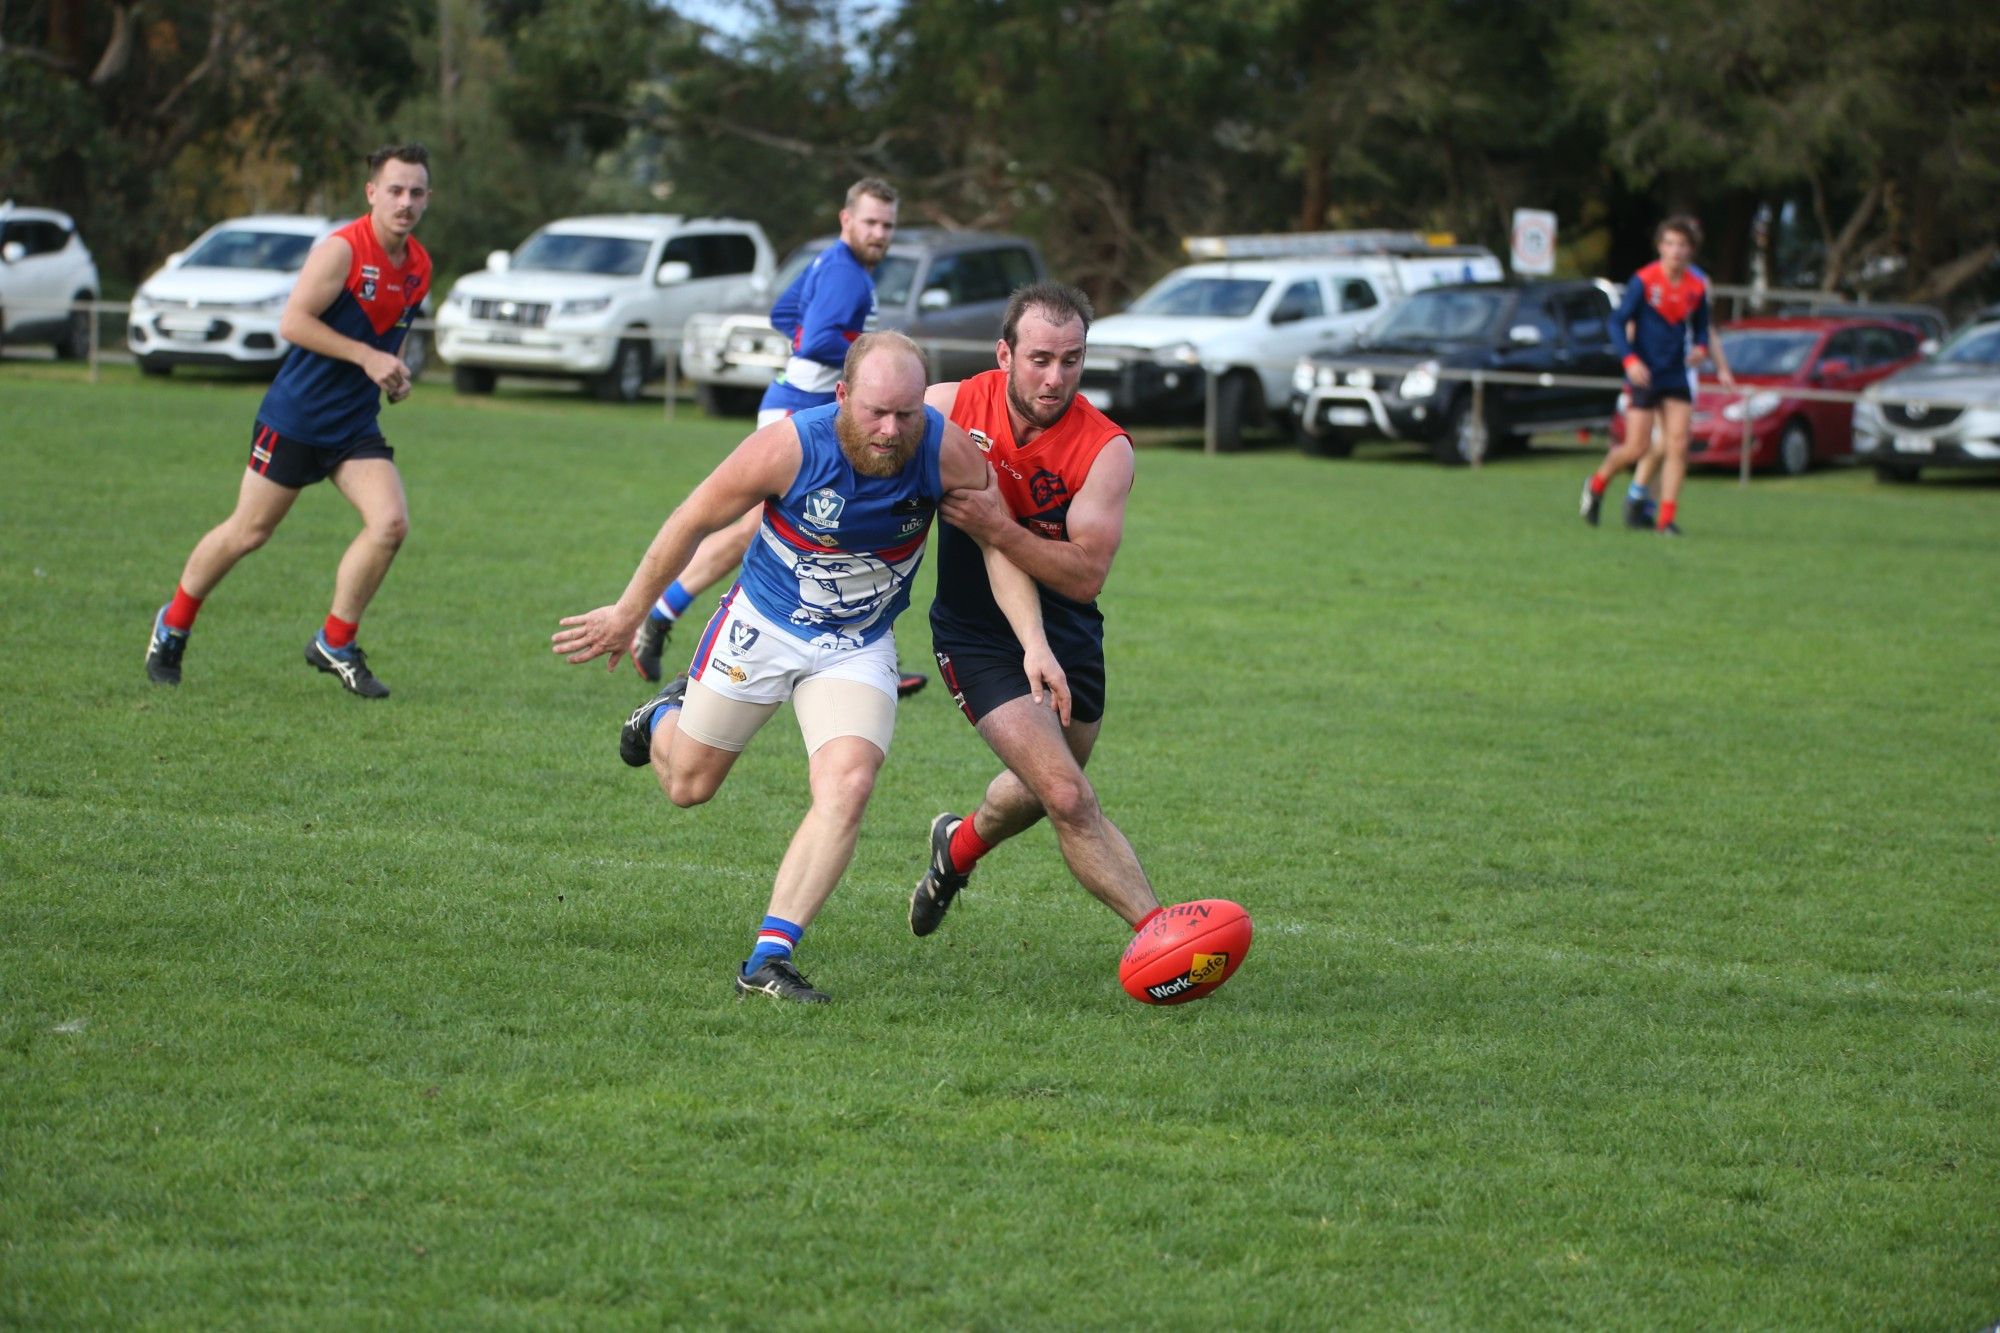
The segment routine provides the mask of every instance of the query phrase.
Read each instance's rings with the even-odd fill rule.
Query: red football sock
[[[949,854],[955,871],[962,874],[969,873],[984,854],[991,850],[991,845],[979,837],[974,827],[974,819],[968,815],[958,824],[951,837],[949,845]]]
[[[1149,922],[1157,917],[1164,911],[1164,907],[1157,907],[1133,924],[1132,928],[1135,934],[1143,930]]]
[[[167,627],[184,632],[190,630],[204,600],[192,597],[177,585],[175,596],[162,615],[163,622]]]
[[[358,622],[348,622],[329,614],[325,623],[323,634],[328,647],[337,650],[346,648],[354,642],[358,628]]]
[[[1657,523],[1657,528],[1664,529],[1673,523],[1677,506],[1677,501],[1668,500],[1661,503],[1659,507]]]
[[[1589,481],[1589,488],[1594,495],[1602,495],[1606,489],[1609,479],[1594,472]]]

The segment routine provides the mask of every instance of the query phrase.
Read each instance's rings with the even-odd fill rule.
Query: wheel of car
[[[56,356],[60,359],[78,360],[88,358],[90,351],[91,320],[89,311],[79,306],[71,310],[62,336],[54,344]],[[94,299],[90,293],[85,292],[77,294],[76,301],[88,302]]]
[[[1780,471],[1786,476],[1801,476],[1811,469],[1813,461],[1813,442],[1809,429],[1802,421],[1794,420],[1787,423],[1780,436],[1777,446],[1777,461]]]
[[[148,377],[165,378],[170,376],[173,368],[171,363],[159,359],[140,356],[137,360],[141,374]]]
[[[471,396],[491,394],[494,390],[497,377],[494,371],[487,368],[461,365],[454,367],[452,373],[454,390],[459,394]]]
[[[1900,464],[1876,465],[1875,474],[1878,482],[1892,484],[1914,483],[1920,476],[1920,468],[1913,466]]]
[[[400,356],[410,371],[410,377],[413,382],[422,376],[428,364],[429,354],[429,339],[424,333],[413,330],[407,333],[401,351]]]
[[[696,385],[695,394],[697,405],[705,415],[718,418],[751,416],[756,413],[762,399],[762,391],[736,386],[701,383]]]
[[[1302,452],[1308,456],[1327,458],[1350,458],[1355,446],[1354,438],[1343,433],[1333,432],[1323,436],[1316,436],[1306,430],[1302,424],[1294,423],[1293,431]]]
[[[1445,431],[1433,442],[1433,453],[1437,461],[1448,466],[1460,466],[1470,464],[1482,449],[1479,439],[1480,424],[1473,411],[1469,393],[1459,397],[1446,420]]]
[[[1216,447],[1219,452],[1240,452],[1244,447],[1244,429],[1249,415],[1254,409],[1261,392],[1249,372],[1237,371],[1225,375],[1216,381]]]
[[[634,339],[625,339],[620,342],[611,367],[596,380],[594,387],[599,397],[606,401],[621,402],[637,402],[642,395],[647,373],[647,348],[645,343]]]

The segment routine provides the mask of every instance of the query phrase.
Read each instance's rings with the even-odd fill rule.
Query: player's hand
[[[405,381],[395,388],[389,389],[387,393],[387,402],[392,405],[400,403],[408,398],[412,390],[409,383]]]
[[[983,544],[990,544],[1015,521],[997,487],[993,485],[989,470],[987,484],[978,489],[955,489],[947,492],[940,509],[943,518]]]
[[[1070,724],[1072,700],[1065,673],[1044,639],[1028,648],[1024,656],[1024,670],[1031,688],[1032,698],[1037,705],[1047,705],[1054,709],[1062,726],[1066,727]]]
[[[1634,387],[1642,389],[1651,387],[1651,377],[1649,369],[1642,363],[1635,362],[1627,370],[1627,379]]]
[[[395,355],[371,348],[364,353],[360,365],[369,379],[390,396],[392,402],[401,400],[409,391],[411,377],[408,365]]]
[[[572,664],[580,664],[608,655],[607,670],[615,671],[618,661],[629,652],[637,625],[614,604],[601,607],[581,615],[566,617],[559,622],[563,628],[552,634],[552,651]]]
[[[1737,383],[1736,379],[1728,369],[1719,369],[1717,377],[1719,384],[1726,388],[1735,388]]]

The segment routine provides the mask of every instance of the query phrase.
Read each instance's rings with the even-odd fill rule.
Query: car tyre
[[[410,378],[413,383],[422,376],[428,365],[429,355],[429,341],[426,335],[418,331],[412,330],[407,333],[399,356],[409,369]]]
[[[55,354],[58,359],[69,360],[84,360],[90,355],[91,323],[90,311],[79,305],[71,309],[63,335],[54,344]],[[95,299],[89,292],[77,293],[75,301],[87,303]]]
[[[1920,468],[1903,464],[1876,465],[1875,472],[1877,482],[1889,484],[1904,484],[1916,482],[1920,476]]]
[[[1233,371],[1216,380],[1215,430],[1217,452],[1234,453],[1244,449],[1244,430],[1250,416],[1260,405],[1261,391],[1250,372]]]
[[[1323,435],[1314,435],[1301,425],[1294,425],[1294,433],[1302,452],[1308,456],[1324,458],[1347,458],[1352,455],[1356,442],[1352,436],[1336,431]]]
[[[452,368],[453,386],[456,393],[469,396],[489,395],[494,391],[497,378],[496,373],[489,368],[459,365]]]
[[[142,376],[157,378],[166,378],[171,376],[173,368],[172,363],[156,358],[141,356],[136,359]]]
[[[1433,443],[1433,454],[1438,462],[1447,466],[1466,466],[1474,460],[1474,433],[1478,428],[1469,393],[1459,397],[1447,417],[1445,430]],[[1492,457],[1494,435],[1489,431],[1486,438],[1484,457]]]
[[[704,383],[695,385],[695,398],[698,406],[706,416],[718,418],[729,418],[755,416],[762,401],[762,391],[743,387]]]
[[[637,402],[642,395],[647,375],[647,346],[643,341],[627,338],[619,343],[610,368],[592,383],[598,397],[607,402]]]
[[[1776,449],[1776,460],[1779,471],[1787,476],[1802,476],[1813,466],[1813,441],[1810,431],[1802,421],[1792,420],[1786,424],[1779,438]]]

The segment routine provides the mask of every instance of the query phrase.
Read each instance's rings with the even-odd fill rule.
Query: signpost
[[[1511,239],[1511,267],[1514,274],[1544,276],[1553,273],[1555,265],[1557,226],[1557,216],[1552,212],[1517,208],[1513,213]]]

